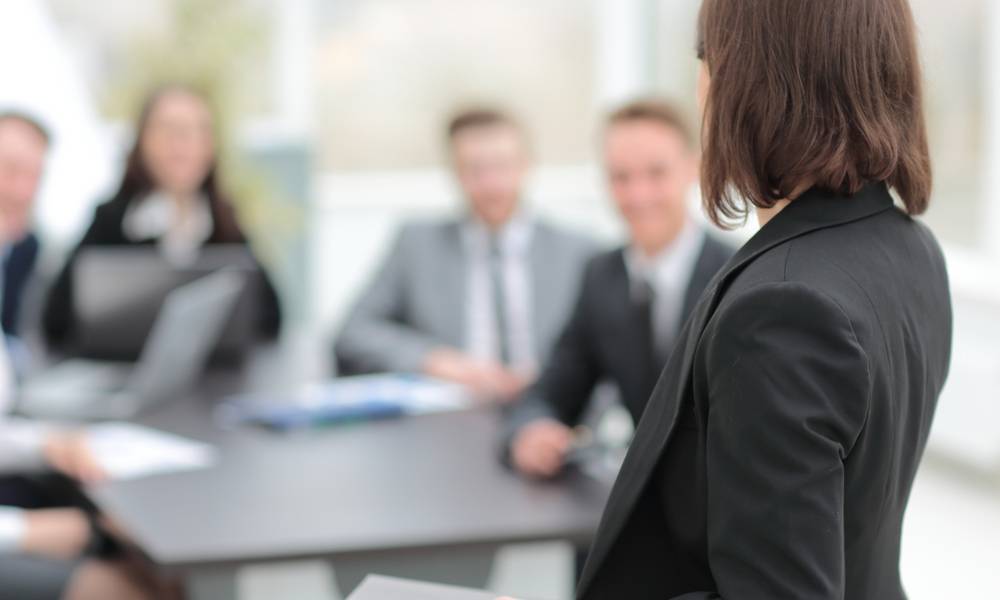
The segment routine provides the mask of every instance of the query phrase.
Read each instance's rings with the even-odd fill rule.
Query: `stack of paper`
[[[355,591],[349,596],[348,600],[496,600],[496,594],[462,588],[406,580],[375,575],[369,575]]]
[[[209,445],[159,431],[127,423],[112,422],[92,426],[87,429],[88,443],[98,462],[110,478],[116,480],[137,478],[151,475],[206,468],[214,464],[216,457],[215,450]]]

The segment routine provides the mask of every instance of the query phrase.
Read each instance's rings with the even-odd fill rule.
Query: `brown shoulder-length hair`
[[[168,83],[153,89],[146,97],[141,108],[135,130],[135,139],[132,147],[128,154],[124,173],[117,191],[111,202],[123,207],[153,191],[156,185],[142,152],[143,140],[146,134],[151,116],[159,101],[170,94],[181,93],[196,97],[209,106],[208,98],[195,88],[180,83]],[[199,188],[208,201],[214,224],[214,230],[209,241],[215,243],[234,243],[243,242],[244,238],[236,219],[235,213],[227,195],[223,191],[218,173],[218,161],[216,156]]]
[[[793,198],[812,186],[850,195],[872,182],[885,182],[895,190],[909,214],[921,214],[928,207],[932,178],[923,108],[921,76],[914,20],[907,0],[704,0],[699,18],[698,55],[706,62],[711,78],[704,111],[702,187],[707,212],[717,225],[745,218],[749,204],[769,209],[780,199]]]

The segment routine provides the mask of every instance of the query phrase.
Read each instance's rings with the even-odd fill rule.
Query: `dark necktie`
[[[638,338],[636,342],[638,347],[642,350],[641,354],[647,374],[648,385],[651,391],[662,366],[659,362],[656,339],[654,310],[656,302],[655,290],[646,278],[638,278],[633,283],[633,304],[634,316]]]
[[[507,305],[503,274],[503,258],[500,246],[500,241],[496,234],[492,234],[489,239],[489,272],[491,284],[498,353],[498,358],[502,364],[509,365],[511,361]]]

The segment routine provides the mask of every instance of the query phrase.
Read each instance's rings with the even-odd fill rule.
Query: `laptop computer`
[[[256,338],[260,314],[259,298],[263,282],[259,268],[250,250],[244,245],[211,245],[202,249],[197,259],[191,264],[180,266],[168,262],[156,248],[151,246],[95,247],[83,249],[74,265],[73,307],[76,317],[76,332],[71,348],[73,356],[104,360],[133,361],[138,359],[166,297],[172,290],[224,268],[244,273],[246,284],[235,306],[226,317],[219,342],[212,354],[212,361],[232,362],[239,360]]]
[[[92,420],[129,418],[146,409],[184,393],[197,378],[218,341],[223,328],[245,285],[245,277],[239,272],[223,270],[184,285],[169,293],[157,317],[137,363],[119,363],[77,359],[65,361],[26,380],[18,396],[18,412],[27,416],[66,420]]]

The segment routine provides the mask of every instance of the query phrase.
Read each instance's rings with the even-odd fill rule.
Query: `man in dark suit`
[[[571,428],[578,423],[599,381],[610,380],[618,387],[624,406],[638,423],[656,379],[670,353],[676,335],[710,279],[732,254],[731,248],[712,238],[689,215],[687,200],[698,173],[697,154],[692,136],[680,112],[662,101],[637,101],[624,106],[609,115],[604,136],[604,161],[612,194],[630,235],[626,246],[597,256],[588,264],[574,312],[540,378],[513,412],[509,428],[508,459],[518,471],[533,477],[550,477],[561,470],[574,436]]]
[[[35,199],[43,171],[49,144],[49,135],[43,127],[28,116],[14,112],[2,112],[0,116],[0,262],[0,288],[2,292],[0,310],[0,326],[7,337],[18,337],[21,301],[34,268],[39,248],[38,240],[30,230]]]
[[[37,237],[32,232],[27,232],[21,240],[11,245],[3,258],[3,291],[0,321],[4,332],[9,336],[19,336],[22,298],[33,273],[40,246]]]

